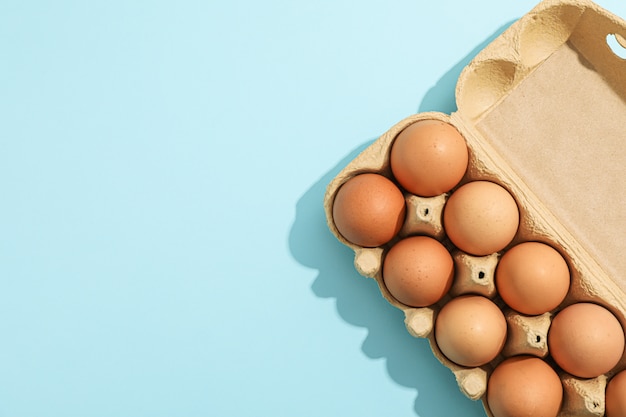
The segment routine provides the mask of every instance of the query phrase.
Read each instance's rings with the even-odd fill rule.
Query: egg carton
[[[626,330],[626,240],[622,236],[626,227],[626,145],[626,61],[616,56],[606,41],[612,36],[626,48],[626,22],[588,0],[545,0],[516,22],[477,55],[461,73],[456,90],[457,111],[450,114],[427,112],[410,116],[393,126],[345,167],[328,185],[324,201],[329,228],[340,241],[355,251],[354,266],[361,275],[375,279],[383,296],[393,305],[404,312],[407,330],[414,336],[428,339],[434,355],[454,373],[461,391],[470,399],[482,401],[488,415],[493,417],[486,400],[487,381],[494,368],[507,357],[524,354],[550,359],[547,338],[553,316],[571,303],[592,302],[608,308]],[[395,181],[390,168],[390,153],[394,138],[408,126],[420,120],[438,120],[453,125],[465,139],[469,153],[468,168],[459,186],[472,181],[485,180],[501,185],[515,198],[520,213],[519,226],[513,241],[502,251],[484,256],[473,256],[451,248],[455,266],[454,282],[448,294],[433,306],[415,308],[400,303],[386,289],[382,276],[382,264],[387,251],[400,239],[413,235],[427,235],[442,241],[447,240],[441,217],[447,200],[453,191],[433,197],[421,197],[405,192],[406,218],[398,235],[387,244],[372,248],[355,245],[343,237],[333,222],[333,202],[338,189],[350,178],[363,173],[377,173]],[[555,309],[539,316],[526,316],[507,308],[497,294],[494,278],[499,259],[511,246],[528,241],[541,241],[558,250],[567,261],[571,276],[570,288],[564,301]],[[503,350],[492,362],[478,367],[460,366],[446,358],[437,345],[433,331],[437,313],[450,299],[465,294],[480,294],[493,300],[503,309],[507,324],[507,339]],[[594,378],[579,378],[558,370],[564,391],[563,401],[559,416],[601,416],[605,414],[605,387],[612,376],[626,368],[625,355],[611,371]]]

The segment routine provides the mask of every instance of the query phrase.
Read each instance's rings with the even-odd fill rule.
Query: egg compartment
[[[626,152],[621,145],[621,134],[626,116],[626,68],[606,44],[607,35],[626,35],[626,23],[588,0],[558,1],[546,0],[519,20],[475,57],[460,75],[456,92],[458,111],[450,115],[433,112],[416,114],[400,121],[352,161],[329,184],[324,202],[329,226],[338,239],[355,251],[355,268],[363,275],[376,279],[382,294],[391,304],[404,311],[406,328],[413,336],[428,338],[434,355],[453,372],[463,393],[474,400],[482,399],[487,413],[491,415],[485,396],[489,375],[502,360],[515,355],[528,354],[543,358],[558,372],[565,393],[559,416],[604,416],[604,391],[607,383],[614,374],[626,368],[625,355],[612,370],[595,378],[578,378],[564,372],[554,364],[547,347],[547,338],[552,318],[563,308],[576,302],[592,302],[608,308],[626,329],[626,280],[624,276],[626,240],[620,239],[620,231],[626,229],[626,217],[617,210],[607,210],[607,204],[620,208],[626,206],[623,171],[626,164]],[[407,210],[405,222],[397,237],[382,247],[364,248],[346,241],[334,226],[332,215],[334,196],[341,185],[353,176],[366,172],[379,173],[394,181],[389,164],[389,153],[395,137],[410,124],[426,119],[442,120],[454,126],[466,140],[470,156],[468,169],[459,186],[471,181],[488,180],[503,186],[514,196],[520,211],[520,224],[514,240],[502,252],[478,257],[459,252],[446,238],[441,218],[449,193],[426,198],[405,193]],[[494,289],[494,273],[500,256],[512,246],[525,241],[541,241],[558,250],[567,261],[571,275],[569,293],[558,308],[539,316],[525,316],[506,307]],[[492,299],[503,309],[508,327],[506,344],[498,357],[483,367],[464,367],[451,362],[441,352],[434,338],[433,328],[439,311],[453,297],[475,292]],[[455,281],[447,296],[432,306],[415,308],[401,304],[388,292],[382,280],[381,267],[386,253],[399,239],[415,234],[432,236],[443,242],[453,256],[456,270]]]

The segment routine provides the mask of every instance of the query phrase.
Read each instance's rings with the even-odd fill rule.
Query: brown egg
[[[549,352],[555,361],[564,371],[581,378],[591,378],[599,376],[611,370],[618,363],[624,351],[624,332],[619,322],[613,314],[605,308],[592,303],[577,303],[569,306],[560,311],[554,318],[551,324],[548,335],[548,344]]]
[[[570,283],[570,275],[568,265],[560,253],[550,246],[539,242],[524,242],[513,247],[503,255],[497,266],[495,279],[497,290],[505,303],[518,312],[529,315],[539,315],[554,309],[562,302],[568,291]]]
[[[385,285],[393,297],[405,305],[416,307],[423,307],[431,305],[437,302],[447,293],[451,286],[454,278],[454,262],[448,250],[439,242],[431,237],[423,236],[414,236],[399,241],[390,249],[385,257],[383,265],[383,278]]]
[[[626,417],[626,371],[621,371],[613,377],[611,379],[607,384],[605,397],[606,401],[605,408],[607,417]]]
[[[406,208],[404,196],[398,187],[389,179],[379,174],[368,173],[358,175],[350,179],[341,186],[336,194],[333,204],[333,220],[340,234],[348,241],[354,244],[365,247],[374,247],[382,245],[390,241],[399,231],[404,221]]]
[[[435,322],[435,339],[440,350],[449,360],[463,366],[473,367],[483,365],[491,361],[500,353],[506,340],[507,326],[505,318],[501,310],[490,300],[482,296],[466,295],[452,299],[440,310]]]
[[[473,255],[482,256],[497,252],[505,248],[513,239],[517,231],[519,223],[519,213],[517,205],[514,199],[508,191],[499,185],[488,181],[473,181],[465,184],[457,189],[449,198],[444,208],[443,223],[445,231],[453,244],[463,251]]]
[[[411,193],[425,197],[429,197],[439,195],[449,191],[460,182],[468,166],[468,152],[465,140],[457,130],[450,124],[437,120],[422,120],[414,123],[403,130],[394,140],[391,150],[390,161],[393,174],[402,187]]]
[[[558,375],[547,363],[537,357],[527,356],[515,356],[501,362],[494,370],[488,380],[487,393],[487,402],[490,410],[494,417],[556,417],[560,410],[563,398],[563,388]]]

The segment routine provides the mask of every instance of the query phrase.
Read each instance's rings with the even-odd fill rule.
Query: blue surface
[[[404,328],[402,313],[383,301],[373,280],[362,279],[353,269],[351,251],[337,242],[327,229],[321,203],[326,185],[356,153],[398,121],[420,110],[454,111],[454,85],[461,69],[484,44],[533,7],[535,1],[500,2],[439,0],[426,4],[415,1],[231,1],[5,1],[0,2],[0,275],[0,417],[192,416],[392,416],[399,417],[484,416],[482,405],[462,396],[451,373],[434,358],[425,340],[411,338]],[[601,5],[626,17],[625,3],[606,0]]]

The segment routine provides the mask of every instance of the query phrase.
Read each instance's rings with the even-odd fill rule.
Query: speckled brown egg
[[[581,378],[593,378],[606,373],[616,366],[623,354],[625,345],[624,332],[617,318],[607,309],[597,304],[583,302],[570,305],[556,314],[551,324],[548,335],[548,342],[549,352],[555,361],[564,371]]]
[[[451,194],[444,208],[443,223],[445,231],[453,244],[463,251],[473,255],[480,256],[488,255],[504,249],[513,239],[519,226],[519,212],[516,202],[509,192],[500,185],[487,181],[473,181],[463,185]]]
[[[563,388],[558,375],[547,363],[537,357],[527,356],[514,356],[500,363],[489,377],[487,388],[487,402],[490,410],[494,417],[556,417],[560,410],[563,398]]]
[[[332,208],[334,224],[341,235],[348,241],[354,244],[365,247],[376,247],[387,243],[397,235],[404,221],[406,209],[404,195],[393,182],[383,175],[372,173],[365,173],[353,177],[344,183],[337,191]]]
[[[430,197],[445,193],[458,184],[464,175],[468,165],[468,150],[464,139],[457,129],[448,123],[438,120],[422,120],[414,123],[405,128],[396,138],[393,143],[390,155],[390,163],[393,174],[402,187],[413,194],[425,197]]]
[[[607,384],[605,396],[606,400],[605,407],[607,417],[626,417],[626,371],[621,371],[611,378]]]
[[[454,278],[454,263],[452,257],[448,251],[439,241],[427,236],[413,236],[397,242],[386,254],[383,264],[383,279],[386,287],[394,298],[405,305],[416,307],[423,307],[431,305],[437,302],[447,293],[451,286]]]
[[[473,367],[483,365],[494,359],[501,351],[506,340],[507,328],[505,317],[499,307],[486,297],[471,295],[465,295],[453,299],[443,306],[435,320],[435,339],[440,350],[449,360],[463,366]]]

